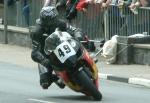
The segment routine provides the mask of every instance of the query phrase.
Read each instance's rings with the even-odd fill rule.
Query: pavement
[[[150,66],[148,65],[143,65],[133,64],[127,65],[111,64],[107,64],[105,59],[103,57],[99,56],[98,55],[99,63],[98,61],[97,65],[99,69],[99,77],[102,79],[112,80],[115,81],[127,83],[139,85],[142,85],[146,87],[150,88]],[[2,62],[17,65],[29,68],[37,68],[37,64],[31,60],[31,49],[27,47],[22,47],[13,45],[1,44],[0,45],[0,62]]]

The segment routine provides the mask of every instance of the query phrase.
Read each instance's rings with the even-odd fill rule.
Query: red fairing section
[[[96,88],[99,89],[99,83],[98,79],[99,81],[98,77],[95,81]]]
[[[88,52],[85,52],[83,58],[87,61],[89,65],[91,65],[92,68],[93,66],[93,61],[91,57],[89,56]],[[97,90],[99,87],[99,78],[97,77],[94,82],[95,86],[96,84]]]
[[[89,65],[90,63],[91,67],[93,65],[93,61],[91,57],[89,56],[88,52],[85,51],[83,58],[88,62]]]
[[[88,4],[87,0],[80,0],[77,5],[76,8],[78,11],[82,11],[84,9],[82,8],[87,8]]]
[[[68,75],[67,77],[67,72],[65,71],[61,72],[57,72],[57,75],[63,79],[66,83],[69,82]]]

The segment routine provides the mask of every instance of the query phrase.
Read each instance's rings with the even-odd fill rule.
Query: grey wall
[[[133,63],[138,64],[150,65],[150,58],[149,60],[150,56],[150,43],[149,45],[143,44],[137,44],[139,45],[134,45],[134,53],[135,55],[133,57]]]
[[[150,35],[149,38],[138,39],[128,38],[123,36],[118,38],[118,45],[117,50],[118,48],[117,60],[116,64],[139,64],[150,65]],[[27,28],[22,28],[18,27],[8,26],[8,44],[10,44],[22,46],[27,47],[31,47],[31,42],[29,29]],[[3,25],[0,25],[0,43],[4,43],[5,42]],[[129,46],[130,45],[132,46]]]
[[[123,36],[121,36],[116,39],[118,39],[117,52],[118,53],[117,56],[117,64],[139,64],[150,65],[150,58],[149,60],[150,56],[150,36],[139,38],[130,38]]]
[[[8,44],[19,45],[20,46],[31,47],[31,42],[29,30],[30,29],[18,27],[8,26],[8,33],[7,31],[8,39]],[[3,25],[0,25],[0,43],[4,43],[5,41],[4,42],[5,39]]]

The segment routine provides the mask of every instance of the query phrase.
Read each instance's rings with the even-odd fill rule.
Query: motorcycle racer
[[[83,33],[82,33],[81,29],[75,28],[68,24],[64,21],[60,19],[58,19],[58,12],[56,8],[52,6],[46,6],[45,8],[44,6],[40,12],[40,16],[36,23],[36,27],[34,31],[33,30],[31,34],[32,44],[32,50],[31,57],[35,62],[39,63],[47,68],[46,70],[39,70],[40,78],[40,85],[41,85],[43,89],[48,89],[48,88],[52,83],[58,79],[57,76],[53,75],[52,73],[53,69],[51,64],[51,60],[47,58],[49,56],[45,54],[44,49],[45,41],[46,37],[42,35],[44,34],[48,34],[49,35],[54,32],[56,28],[58,28],[62,31],[66,31],[72,35],[80,40],[84,39],[82,37]]]

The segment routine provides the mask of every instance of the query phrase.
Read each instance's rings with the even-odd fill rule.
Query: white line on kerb
[[[98,73],[99,78],[103,79],[107,79],[108,76],[112,76],[112,74],[106,74]]]
[[[34,99],[28,99],[29,101],[33,101],[43,103],[54,103],[56,102],[51,102],[42,100]]]
[[[129,83],[132,84],[136,84],[143,85],[149,87],[150,87],[150,80],[142,78],[129,78]]]

